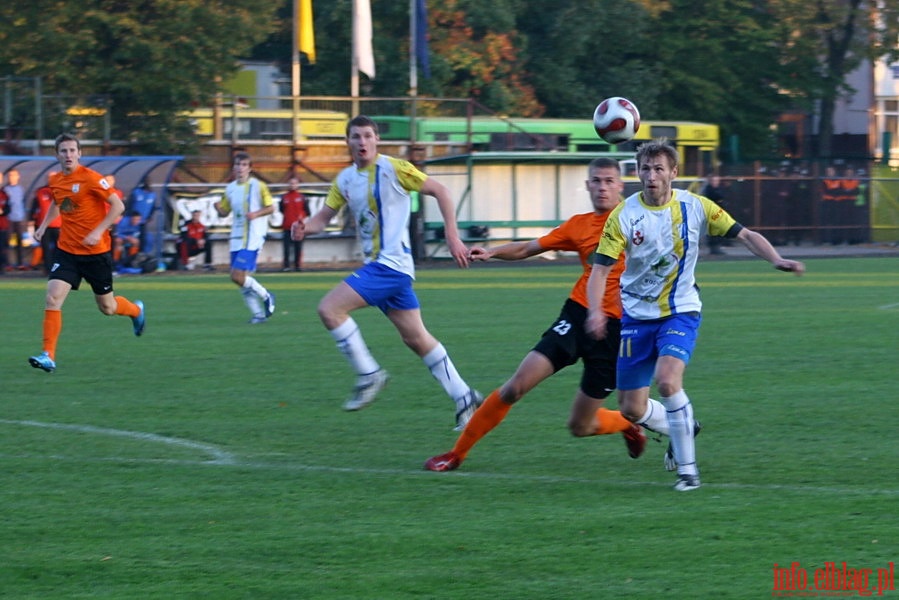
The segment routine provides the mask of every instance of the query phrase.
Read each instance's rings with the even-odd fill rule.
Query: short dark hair
[[[620,175],[621,169],[620,165],[617,160],[607,157],[599,157],[594,159],[590,162],[588,166],[588,170],[591,170],[601,168],[614,168]]]
[[[232,164],[241,161],[245,161],[243,160],[249,161],[252,165],[252,159],[248,152],[240,151],[234,154],[232,160]]]
[[[376,135],[379,135],[379,129],[376,122],[368,116],[360,114],[352,118],[348,123],[346,129],[346,136],[349,137],[351,127],[371,127]]]
[[[76,142],[78,150],[81,150],[81,146],[80,141],[76,136],[66,133],[62,133],[56,137],[55,142],[55,149],[58,153],[60,144],[67,141],[72,141]]]

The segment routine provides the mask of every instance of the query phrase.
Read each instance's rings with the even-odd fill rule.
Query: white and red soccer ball
[[[602,139],[611,144],[623,143],[634,138],[640,126],[640,114],[635,104],[623,97],[609,97],[598,104],[595,110],[593,119],[596,132]]]

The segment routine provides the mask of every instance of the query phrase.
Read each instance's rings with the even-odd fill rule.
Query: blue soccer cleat
[[[145,326],[145,310],[143,302],[141,300],[137,300],[133,303],[140,308],[140,314],[136,317],[132,317],[133,329],[135,336],[141,336],[144,330]]]
[[[36,356],[29,357],[29,363],[32,367],[41,369],[51,374],[56,368],[55,361],[50,357],[48,352],[45,351]]]

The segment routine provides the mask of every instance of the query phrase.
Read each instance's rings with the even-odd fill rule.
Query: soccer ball
[[[639,129],[640,123],[640,114],[635,104],[623,97],[610,97],[599,103],[595,110],[593,119],[596,132],[602,139],[611,144],[621,143],[633,139]]]

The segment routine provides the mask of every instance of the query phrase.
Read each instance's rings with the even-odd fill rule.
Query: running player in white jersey
[[[459,267],[468,267],[468,251],[459,237],[452,200],[446,187],[423,173],[409,162],[379,154],[377,149],[379,138],[377,124],[363,114],[352,118],[347,127],[347,141],[354,164],[340,172],[333,182],[323,207],[306,222],[300,221],[291,226],[293,240],[302,240],[305,235],[321,232],[342,207],[346,206],[355,218],[365,257],[365,264],[330,291],[318,305],[319,317],[356,373],[357,381],[353,394],[343,407],[350,411],[359,410],[372,402],[387,382],[388,375],[371,354],[355,321],[350,315],[352,311],[368,306],[378,307],[395,326],[407,346],[420,357],[456,404],[455,423],[458,430],[463,429],[474,412],[483,401],[482,396],[461,378],[443,345],[426,329],[422,320],[419,302],[412,287],[415,275],[409,232],[411,205],[410,190],[435,197],[444,221],[446,245]]]
[[[229,239],[231,280],[238,286],[251,313],[250,325],[263,323],[275,313],[275,296],[252,276],[256,269],[258,253],[264,243],[267,230],[267,218],[274,210],[274,203],[268,187],[263,181],[251,176],[252,163],[249,154],[240,151],[233,157],[233,174],[235,178],[226,188],[223,198],[213,206],[221,217],[233,212],[233,217]]]
[[[700,478],[695,456],[693,408],[683,388],[683,376],[692,353],[701,319],[701,305],[694,272],[699,253],[699,243],[707,234],[733,238],[778,269],[800,275],[806,270],[803,263],[782,258],[765,237],[742,226],[711,200],[686,191],[671,188],[678,171],[678,153],[664,138],[640,145],[636,158],[643,190],[627,198],[613,210],[605,225],[588,285],[589,306],[586,329],[601,340],[606,334],[606,317],[600,307],[609,273],[619,256],[625,253],[625,269],[620,279],[623,310],[617,377],[620,411],[631,421],[642,425],[650,416],[648,402],[650,387],[654,376],[667,415],[672,452],[678,475],[675,490],[686,491],[700,487]]]

